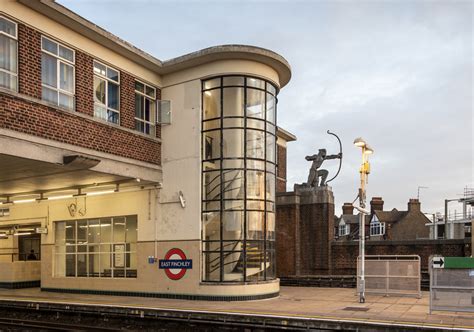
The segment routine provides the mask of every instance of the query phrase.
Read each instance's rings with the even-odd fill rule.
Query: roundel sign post
[[[169,279],[174,280],[178,280],[182,278],[185,274],[187,269],[192,269],[192,259],[187,259],[185,253],[181,249],[177,248],[173,248],[168,251],[163,259],[159,261],[159,269],[164,269],[166,274]]]

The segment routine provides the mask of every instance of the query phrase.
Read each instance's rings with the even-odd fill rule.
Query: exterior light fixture
[[[374,152],[374,151],[370,146],[366,144],[365,146],[364,153],[365,154],[373,154]]]
[[[95,196],[107,194],[113,193],[116,191],[114,190],[105,190],[107,191],[103,191],[91,192],[83,195],[91,196]]]
[[[365,140],[360,137],[359,137],[354,140],[353,144],[358,147],[362,147],[366,146],[366,144]]]
[[[34,199],[24,199],[22,200],[17,200],[13,201],[13,203],[17,204],[28,203],[37,201]]]
[[[368,182],[368,175],[370,172],[370,165],[368,161],[368,155],[373,154],[374,150],[369,146],[363,138],[359,137],[354,140],[354,145],[361,148],[362,152],[362,163],[359,171],[360,175],[359,202],[359,207],[355,207],[359,212],[359,245],[360,267],[360,279],[358,287],[359,293],[359,303],[365,303],[365,215],[369,215],[369,211],[365,210],[366,204],[366,189],[365,187]]]

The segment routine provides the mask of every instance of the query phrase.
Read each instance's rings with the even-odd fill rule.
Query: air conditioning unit
[[[164,125],[170,125],[171,123],[171,101],[169,100],[157,100],[157,124]]]

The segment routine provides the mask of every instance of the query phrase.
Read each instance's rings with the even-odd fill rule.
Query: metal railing
[[[438,262],[444,261],[442,265],[447,264],[452,257],[431,257],[429,265],[430,277],[430,314],[433,310],[446,311],[455,311],[474,312],[474,262],[473,260],[470,267],[464,267],[450,268],[446,266],[435,268],[433,267],[435,259]],[[463,258],[461,259],[474,260],[473,258]]]
[[[365,292],[368,293],[388,295],[392,295],[415,296],[421,299],[421,261],[419,255],[365,255]],[[360,280],[360,257],[358,257],[357,271],[358,285],[357,291],[359,294]]]

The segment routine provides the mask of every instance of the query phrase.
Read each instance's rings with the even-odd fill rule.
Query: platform
[[[116,316],[161,319],[185,320],[196,322],[202,321],[225,325],[231,322],[233,326],[256,326],[321,329],[398,330],[474,330],[474,313],[450,312],[435,312],[429,315],[429,292],[423,292],[421,299],[404,297],[387,297],[368,294],[366,304],[359,304],[354,288],[281,287],[281,296],[273,299],[239,302],[196,301],[133,297],[74,294],[43,292],[38,288],[10,290],[0,289],[0,308],[12,308],[37,311],[64,312],[69,311],[85,315],[96,312],[103,316],[108,314]]]

